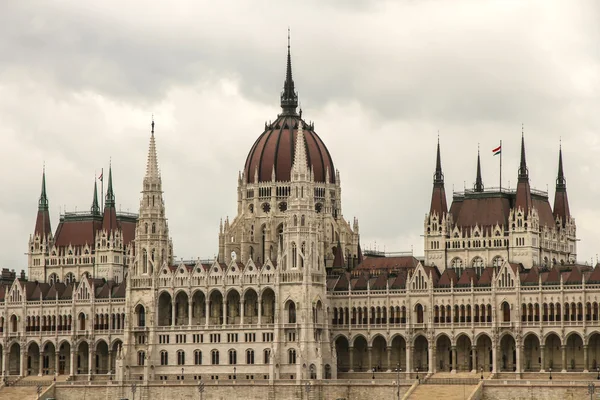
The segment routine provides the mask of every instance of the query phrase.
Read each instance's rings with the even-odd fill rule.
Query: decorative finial
[[[154,135],[154,130],[155,124],[154,119],[154,115],[152,114],[151,130],[152,135]]]

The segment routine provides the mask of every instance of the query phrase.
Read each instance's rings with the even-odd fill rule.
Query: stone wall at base
[[[588,392],[587,386],[549,385],[518,385],[490,386],[484,385],[482,400],[534,400],[538,399],[551,400],[582,400],[590,398]],[[593,399],[597,399],[596,395],[594,395]]]
[[[277,383],[273,386],[262,384],[218,384],[206,383],[203,395],[203,400],[230,400],[241,398],[249,400],[329,400],[343,399],[347,400],[372,399],[394,399],[396,395],[396,386],[390,383],[357,383],[333,382],[325,383],[315,383],[311,385],[308,397],[304,386],[290,383]],[[115,384],[106,386],[92,385],[56,385],[55,396],[57,400],[99,400],[128,398],[133,399],[130,385],[121,386]],[[148,386],[136,386],[135,399],[146,400],[199,400],[198,388],[196,384],[153,384]],[[400,390],[401,397],[409,389],[410,385],[402,384]]]

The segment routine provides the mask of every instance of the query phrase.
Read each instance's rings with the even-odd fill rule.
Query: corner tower
[[[444,175],[442,171],[440,144],[438,137],[436,157],[436,165],[433,180],[433,189],[431,199],[429,214],[426,215],[424,225],[424,245],[425,261],[426,265],[435,265],[442,271],[446,268],[446,254],[445,249],[446,235],[450,221],[448,211],[444,181]]]
[[[152,121],[151,126],[151,133],[148,152],[146,172],[143,180],[142,197],[140,204],[138,222],[136,227],[135,244],[135,260],[132,273],[133,276],[155,276],[163,264],[172,265],[172,243],[170,238],[164,203],[161,177],[158,162],[154,130],[156,122]]]
[[[51,248],[53,244],[53,237],[51,227],[49,212],[49,203],[46,190],[46,176],[44,167],[42,178],[41,193],[38,202],[38,210],[33,235],[29,237],[28,268],[28,275],[31,280],[37,280],[43,283],[46,279],[46,260]]]

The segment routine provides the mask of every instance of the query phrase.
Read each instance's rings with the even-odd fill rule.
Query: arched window
[[[145,364],[145,352],[143,351],[138,351],[137,356],[138,356],[137,358],[138,366],[144,366]]]
[[[138,316],[137,320],[138,324],[138,327],[145,327],[145,309],[141,304],[136,307],[136,312]]]
[[[144,248],[142,251],[142,272],[145,274],[147,274],[148,270],[148,257],[147,250]]]
[[[293,226],[296,227],[298,222],[297,220],[297,216],[295,214],[293,217]]]
[[[301,218],[301,226],[305,226],[305,215],[302,215]]]
[[[194,353],[194,364],[197,365],[202,365],[202,352],[199,350],[195,350]]]
[[[473,258],[471,265],[474,268],[480,268],[484,266],[484,263],[482,258],[477,256],[478,257]]]
[[[254,351],[250,349],[246,351],[246,364],[254,364]]]
[[[498,268],[504,263],[503,257],[499,256],[495,256],[497,257],[494,257],[492,262],[492,266],[497,269]]]
[[[145,234],[148,234],[148,223],[145,223]]]
[[[219,365],[219,351],[217,350],[212,350],[211,355],[211,361],[212,365]]]
[[[182,350],[178,350],[177,353],[177,364],[180,365],[185,365],[185,352]]]
[[[70,284],[75,282],[75,277],[73,273],[70,272],[66,274],[65,278],[65,282],[66,284]]]
[[[296,364],[296,350],[294,349],[289,349],[288,352],[288,364]]]
[[[288,304],[288,323],[296,323],[296,309],[295,304],[293,301],[289,301]]]
[[[266,364],[270,364],[270,349],[265,349],[263,353],[264,361],[263,363]]]
[[[416,315],[417,319],[417,323],[423,323],[424,321],[423,312],[423,308],[421,304],[417,304],[415,307]]]
[[[156,232],[156,223],[152,223],[152,233],[155,234]]]
[[[168,365],[168,352],[163,350],[163,351],[160,352],[160,365]]]
[[[462,268],[463,265],[462,260],[461,258],[457,257],[455,257],[451,262],[451,267],[456,269],[458,268]]]
[[[237,364],[237,354],[236,350],[229,350],[228,354],[229,356],[229,363],[230,365],[234,365]]]
[[[297,247],[295,243],[293,241],[292,244],[292,268],[296,268],[297,266]]]

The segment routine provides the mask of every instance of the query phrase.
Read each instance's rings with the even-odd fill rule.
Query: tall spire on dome
[[[474,191],[477,192],[483,192],[484,190],[484,186],[482,180],[481,170],[480,161],[480,154],[479,149],[478,147],[477,164],[476,181],[474,187]]]
[[[296,92],[292,75],[291,55],[290,42],[290,31],[288,27],[288,43],[286,76],[284,84],[284,88],[281,95],[281,106],[284,114],[293,115],[297,115],[296,110],[298,106],[298,96]]]
[[[156,178],[160,177],[160,174],[158,164],[154,131],[155,125],[154,118],[152,118],[151,129],[151,135],[148,153],[147,167],[146,172],[146,177],[152,178]]]
[[[100,208],[98,200],[97,186],[97,182],[95,180],[94,185],[93,202],[91,208],[91,213],[95,215],[99,215],[100,213]]]
[[[446,197],[445,195],[444,178],[441,165],[441,156],[439,136],[438,134],[437,150],[436,159],[436,166],[433,183],[434,183],[431,201],[430,210],[430,215],[436,213],[440,218],[448,212]]]

